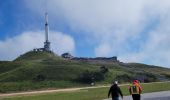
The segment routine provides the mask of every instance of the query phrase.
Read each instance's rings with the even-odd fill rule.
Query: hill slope
[[[95,81],[96,82],[101,84],[105,83],[109,83],[113,81],[114,80],[119,80],[119,82],[129,82],[134,79],[138,79],[145,82],[170,80],[170,69],[161,67],[147,65],[143,64],[135,63],[122,63],[118,62],[108,63],[99,63],[101,62],[95,63],[89,62],[87,61],[85,62],[73,60],[67,60],[60,57],[52,53],[44,52],[36,52],[30,51],[32,52],[27,52],[26,54],[22,55],[15,60],[10,62],[0,62],[0,83],[1,81],[0,90],[1,92],[8,91],[13,91],[9,89],[3,90],[5,85],[6,86],[10,87],[14,86],[11,84],[13,84],[18,88],[13,90],[26,90],[40,88],[56,87],[57,86],[58,88],[68,86],[74,86],[74,84],[85,85]],[[27,87],[27,89],[24,88]]]

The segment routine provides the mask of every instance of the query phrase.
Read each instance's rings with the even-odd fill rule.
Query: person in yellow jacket
[[[132,85],[130,85],[129,90],[129,91],[132,96],[133,100],[140,100],[141,96],[142,95],[140,95],[142,91],[142,87],[140,85],[138,80],[134,80]]]

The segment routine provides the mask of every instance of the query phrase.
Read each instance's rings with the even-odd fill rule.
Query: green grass
[[[157,74],[165,75],[169,76],[167,75],[170,75],[170,73],[167,71],[170,70],[169,68],[165,68],[157,66],[149,65],[137,63],[129,63],[128,66],[131,66],[129,67],[134,68],[139,69],[139,68],[145,71],[145,72],[149,72]],[[169,77],[169,79],[170,79],[170,78]]]
[[[39,61],[49,59],[57,59],[62,60],[62,58],[58,56],[53,53],[43,52],[38,52],[30,51],[26,53],[22,55],[21,55],[16,59],[13,61]]]
[[[68,81],[49,81],[35,82],[25,81],[23,82],[10,82],[0,83],[0,93],[8,93],[12,92],[27,91],[37,90],[48,89],[59,89],[73,87],[79,87],[90,86],[87,84],[82,84],[74,82]]]
[[[3,100],[101,100],[107,98],[107,94],[109,89],[107,86],[107,88],[103,88],[89,89],[83,89],[79,91],[69,92],[61,92],[45,94],[41,94],[26,96],[20,96],[12,97],[0,98]],[[142,84],[143,89],[143,93],[154,92],[159,91],[163,91],[170,90],[170,82],[166,83],[158,83],[146,84]],[[124,95],[129,95],[128,89],[129,85],[125,85],[127,86],[121,86],[121,89]]]
[[[87,83],[80,81],[81,76],[88,76],[89,83],[90,83],[92,75],[94,77],[95,75],[96,81],[95,79],[96,84],[108,84],[113,81],[118,79],[120,83],[125,83],[130,82],[130,81],[138,76],[146,78],[147,82],[160,81],[157,77],[158,76],[163,75],[163,78],[167,80],[169,79],[170,81],[170,69],[166,68],[159,67],[142,64],[134,63],[127,64],[121,63],[111,63],[113,62],[106,63],[108,62],[102,63],[98,62],[93,63],[87,62],[69,60],[65,60],[62,58],[52,53],[44,52],[35,52],[31,51],[22,55],[15,60],[13,61],[0,61],[0,93],[9,92],[13,92],[24,91],[51,88],[57,88],[74,87],[76,82],[76,85],[81,86],[87,85]],[[100,67],[105,65],[108,70],[108,72],[101,75],[101,71]],[[37,77],[41,76],[45,79],[40,81],[39,81]],[[90,73],[84,75],[85,72],[89,72]]]

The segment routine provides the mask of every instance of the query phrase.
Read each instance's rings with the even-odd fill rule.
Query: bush
[[[105,75],[104,77],[105,74],[101,72],[94,72],[93,74],[95,81],[101,81],[105,79]]]
[[[124,75],[119,75],[115,77],[115,80],[117,80],[121,83],[126,82],[131,82],[134,78],[133,77],[128,75],[129,74],[122,74]]]
[[[156,76],[153,74],[149,73],[145,73],[143,76],[145,77],[144,80],[145,83],[151,82],[158,81]]]
[[[77,81],[84,83],[89,83],[87,84],[97,81],[101,81],[105,79],[105,75],[106,71],[104,73],[103,70],[97,71],[91,71],[87,70],[79,76],[76,80]]]
[[[45,76],[41,74],[38,75],[32,79],[35,81],[44,81],[45,80]]]
[[[87,70],[79,76],[76,80],[83,83],[91,83],[94,77],[93,78],[93,73],[88,70]]]
[[[101,66],[100,69],[101,73],[105,74],[106,73],[109,71],[107,67],[105,66]]]
[[[163,75],[167,78],[170,79],[170,74],[161,74]]]

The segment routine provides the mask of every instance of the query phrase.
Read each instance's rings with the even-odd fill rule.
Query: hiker
[[[111,93],[112,96],[112,100],[119,100],[119,96],[120,94],[123,100],[123,95],[118,85],[118,82],[116,81],[114,82],[113,82],[112,86],[111,86],[109,91],[108,94],[108,99]]]
[[[140,85],[138,80],[134,80],[132,85],[129,87],[129,91],[132,96],[133,100],[140,100],[141,96],[140,93],[141,95],[142,89]]]

